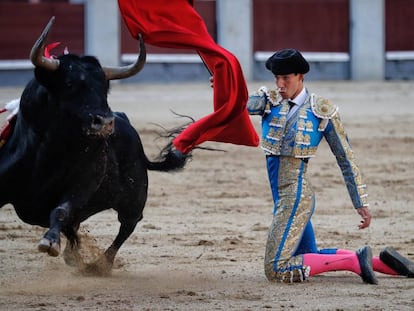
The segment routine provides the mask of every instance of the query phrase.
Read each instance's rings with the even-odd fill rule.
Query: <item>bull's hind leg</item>
[[[46,252],[51,256],[55,257],[59,255],[61,249],[60,244],[60,234],[62,229],[64,225],[67,220],[69,212],[69,204],[63,204],[56,208],[51,212],[50,217],[50,227],[38,244],[38,250],[41,252]]]
[[[138,217],[140,218],[129,219],[125,219],[123,220],[119,219],[121,223],[120,228],[118,234],[113,242],[104,253],[107,262],[111,264],[112,267],[114,260],[114,259],[116,255],[120,248],[133,232],[137,224],[142,218],[142,216]]]

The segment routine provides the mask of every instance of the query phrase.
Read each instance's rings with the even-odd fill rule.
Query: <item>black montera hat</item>
[[[275,75],[284,75],[293,73],[297,73],[306,74],[309,70],[309,64],[305,59],[300,52],[295,49],[283,49],[275,53],[267,60],[265,65],[267,69],[271,71]]]

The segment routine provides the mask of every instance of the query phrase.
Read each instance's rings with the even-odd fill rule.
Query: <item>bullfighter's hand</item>
[[[363,229],[369,227],[371,220],[372,217],[368,207],[361,207],[357,209],[358,214],[362,217],[362,221],[361,222],[358,226],[359,229]]]
[[[213,88],[214,84],[214,78],[212,75],[209,79],[210,83],[210,87]]]

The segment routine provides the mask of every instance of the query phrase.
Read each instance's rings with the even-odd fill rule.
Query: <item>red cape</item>
[[[118,0],[119,5],[122,16],[132,36],[138,39],[138,34],[142,34],[144,41],[155,46],[196,50],[199,54],[214,77],[214,112],[202,118],[189,126],[179,135],[173,141],[174,146],[183,153],[188,153],[196,146],[206,141],[213,141],[252,146],[257,146],[259,142],[258,136],[252,124],[246,108],[248,96],[247,88],[240,64],[235,56],[225,49],[215,43],[209,34],[203,20],[187,0]]]

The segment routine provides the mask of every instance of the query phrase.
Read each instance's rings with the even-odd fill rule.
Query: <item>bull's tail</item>
[[[162,133],[158,133],[160,138],[166,138],[169,142],[161,151],[158,157],[154,162],[147,160],[147,168],[150,170],[164,171],[165,172],[171,171],[175,171],[183,169],[188,160],[191,159],[191,153],[184,154],[175,148],[172,142],[177,135],[178,135],[191,124],[194,123],[194,119],[188,116],[178,114],[173,112],[175,115],[189,119],[188,122],[180,126],[170,129],[166,129],[159,125],[158,126],[162,129]]]
[[[166,172],[173,171],[177,171],[183,169],[188,160],[191,158],[191,154],[184,154],[177,150],[173,146],[170,142],[161,152],[157,159],[154,161],[147,160],[147,168],[150,170],[162,171]]]

